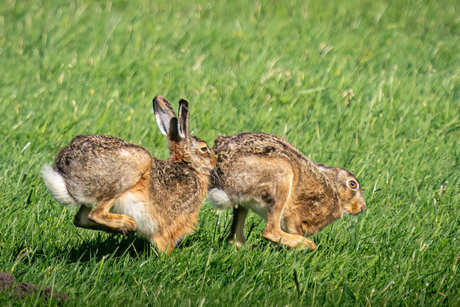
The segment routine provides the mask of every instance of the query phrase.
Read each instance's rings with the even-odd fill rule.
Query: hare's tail
[[[230,200],[228,195],[223,189],[219,188],[212,188],[208,193],[208,199],[211,204],[219,210],[221,210],[230,209],[234,207],[233,203]]]
[[[45,164],[41,171],[42,176],[47,187],[50,193],[55,200],[62,205],[67,206],[74,206],[78,204],[73,197],[69,193],[65,184],[64,179],[60,173],[55,170],[49,165]]]

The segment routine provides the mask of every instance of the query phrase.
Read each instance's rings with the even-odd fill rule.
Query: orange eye
[[[208,151],[208,147],[206,143],[204,142],[200,142],[198,145],[198,149],[200,153],[206,153]]]
[[[350,188],[352,189],[356,189],[358,185],[357,184],[355,181],[351,180],[350,179],[349,183],[348,183]]]

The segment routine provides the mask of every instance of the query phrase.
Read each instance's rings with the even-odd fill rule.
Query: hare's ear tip
[[[182,98],[183,99],[180,99],[179,103],[182,104],[187,104],[188,105],[189,104],[187,100]]]
[[[154,97],[153,102],[160,100],[161,101],[167,101],[167,99],[165,97],[158,95]]]

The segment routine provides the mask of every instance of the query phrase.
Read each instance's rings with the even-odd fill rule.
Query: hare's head
[[[169,162],[179,161],[187,163],[193,169],[201,173],[209,173],[216,163],[216,158],[213,152],[205,142],[194,136],[189,136],[189,106],[187,100],[181,99],[179,103],[179,117],[177,118],[169,101],[164,97],[160,96],[156,96],[153,101],[154,111],[158,126],[160,130],[168,139],[168,145],[170,152]]]
[[[366,203],[363,196],[362,192],[362,188],[359,182],[355,176],[347,170],[339,168],[336,168],[337,176],[337,186],[338,196],[340,200],[342,208],[342,212],[348,214],[352,215],[356,215],[365,211],[366,207]]]

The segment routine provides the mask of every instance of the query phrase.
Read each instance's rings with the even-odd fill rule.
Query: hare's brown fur
[[[273,242],[279,242],[293,248],[300,244],[315,249],[314,241],[303,237],[313,235],[334,221],[342,217],[342,213],[357,214],[364,211],[366,206],[360,185],[355,191],[347,186],[349,180],[359,181],[348,171],[337,167],[328,167],[311,161],[290,143],[281,137],[263,133],[242,133],[227,137],[219,136],[215,141],[214,150],[217,156],[217,164],[211,176],[209,199],[219,209],[234,207],[234,217],[229,240],[232,242],[236,233],[237,246],[245,243],[243,228],[248,209],[251,209],[267,220],[263,237]]]
[[[65,205],[82,205],[74,219],[74,224],[79,227],[125,234],[136,233],[150,240],[162,251],[169,245],[169,251],[185,235],[192,231],[196,223],[200,205],[205,196],[209,182],[209,173],[215,164],[214,154],[203,141],[193,136],[188,136],[188,104],[181,100],[180,121],[176,118],[172,108],[166,98],[158,96],[154,99],[156,117],[161,131],[167,137],[171,156],[166,162],[152,156],[146,149],[114,137],[100,135],[92,136],[77,136],[58,153],[52,170],[44,166],[43,176],[52,196]],[[65,187],[58,186],[62,177]]]

